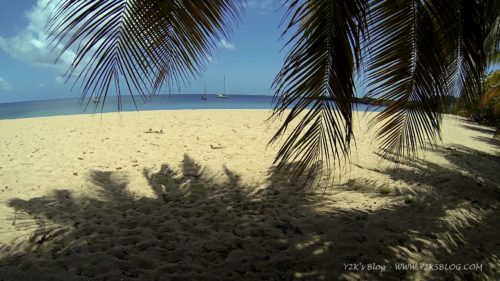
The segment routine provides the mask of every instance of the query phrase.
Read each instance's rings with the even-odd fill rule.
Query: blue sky
[[[31,100],[80,97],[79,88],[71,89],[71,83],[65,84],[62,78],[74,54],[69,53],[64,56],[59,64],[54,64],[54,53],[50,51],[47,43],[46,34],[43,29],[50,8],[45,8],[49,0],[26,0],[18,1],[2,0],[2,9],[0,9],[0,103]],[[268,95],[272,94],[270,87],[274,77],[281,67],[283,61],[284,53],[280,51],[284,42],[279,39],[281,32],[279,26],[283,13],[278,0],[248,0],[245,13],[240,24],[234,31],[232,36],[221,43],[218,51],[213,57],[213,62],[209,64],[202,78],[191,81],[190,85],[181,88],[181,93],[194,94],[202,93],[205,80],[207,84],[207,91],[212,94],[223,90],[223,76],[227,75],[227,91],[231,94],[261,94]]]
[[[52,0],[0,0],[2,5],[0,12],[0,103],[31,100],[62,98],[71,98],[80,96],[79,88],[71,89],[72,83],[64,83],[63,76],[74,55],[70,52],[65,54],[58,64],[54,64],[54,53],[50,51],[47,41],[47,36],[43,29],[51,9],[47,4]],[[198,94],[202,92],[206,80],[208,93],[215,93],[223,90],[223,77],[227,75],[227,93],[232,94],[251,94],[270,95],[274,93],[269,89],[275,76],[280,69],[284,58],[285,53],[280,51],[285,41],[279,39],[282,30],[279,26],[285,9],[280,8],[280,0],[246,0],[247,6],[240,25],[235,29],[232,36],[221,42],[219,50],[214,54],[212,63],[208,65],[204,74],[200,79],[190,81],[190,85],[180,88],[180,93],[193,94]],[[497,64],[489,70],[500,68]],[[358,95],[362,94],[363,90],[359,89]],[[177,88],[173,93],[178,93]]]

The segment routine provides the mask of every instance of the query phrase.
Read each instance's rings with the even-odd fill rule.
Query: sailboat
[[[226,95],[226,78],[224,75],[224,91],[225,92],[216,94],[216,98],[227,98],[230,96]]]
[[[205,82],[204,92],[201,96],[201,100],[207,100],[208,98],[207,99],[206,88],[206,84]]]

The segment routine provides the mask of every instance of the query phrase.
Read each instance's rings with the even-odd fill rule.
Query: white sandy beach
[[[356,118],[356,146],[344,177],[332,186],[320,186],[317,192],[302,193],[297,185],[269,172],[278,146],[266,146],[280,123],[267,124],[268,110],[179,110],[65,116],[0,121],[0,280],[357,280],[500,280],[500,147],[491,141],[492,129],[472,124],[451,116],[444,117],[442,141],[435,151],[427,151],[422,158],[408,163],[379,162],[373,132],[367,132],[366,119]],[[483,270],[395,270],[395,263],[481,264]],[[345,263],[378,264],[383,270],[346,270]],[[404,199],[411,194],[415,200],[408,204]]]

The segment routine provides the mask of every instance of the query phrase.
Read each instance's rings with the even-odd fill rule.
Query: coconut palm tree
[[[482,90],[482,78],[489,62],[498,62],[495,58],[499,44],[499,1],[489,0],[288,0],[283,2],[287,10],[284,31],[289,49],[282,68],[272,84],[275,90],[273,117],[284,116],[283,122],[271,142],[289,132],[276,157],[278,171],[291,162],[297,162],[293,177],[318,175],[318,171],[334,172],[349,156],[353,135],[353,106],[356,95],[355,76],[363,72],[371,97],[392,101],[371,122],[381,124],[376,136],[381,140],[381,153],[391,153],[401,157],[414,157],[419,149],[439,140],[442,102],[447,95],[457,95],[463,104],[477,102]],[[91,0],[85,1],[61,0],[48,26],[55,46],[59,46],[60,54],[72,47],[77,47],[75,59],[68,72],[82,82],[82,97],[98,96],[103,102],[113,87],[120,98],[122,92],[138,93],[142,96],[186,81],[200,74],[221,37],[228,35],[239,20],[244,4],[237,0],[149,0]],[[296,121],[296,126],[289,126]]]

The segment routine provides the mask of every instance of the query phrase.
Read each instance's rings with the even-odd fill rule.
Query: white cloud
[[[283,1],[281,0],[250,0],[245,3],[244,2],[243,6],[251,9],[255,9],[259,15],[266,15],[276,10],[280,7],[281,7]]]
[[[235,45],[225,39],[221,39],[218,44],[218,46],[225,49],[232,50],[236,49]]]
[[[62,55],[57,64],[54,64],[56,56],[56,51],[53,51],[48,39],[47,38],[48,34],[44,29],[50,14],[57,5],[56,1],[46,0],[38,0],[35,6],[25,14],[28,20],[28,26],[23,30],[11,38],[5,38],[0,36],[0,48],[11,56],[25,62],[43,66],[57,67],[62,71],[66,70],[73,60],[75,56],[75,52],[68,51]],[[59,45],[56,49],[60,49]]]
[[[0,90],[8,91],[13,89],[12,85],[5,80],[1,77],[0,78]]]

